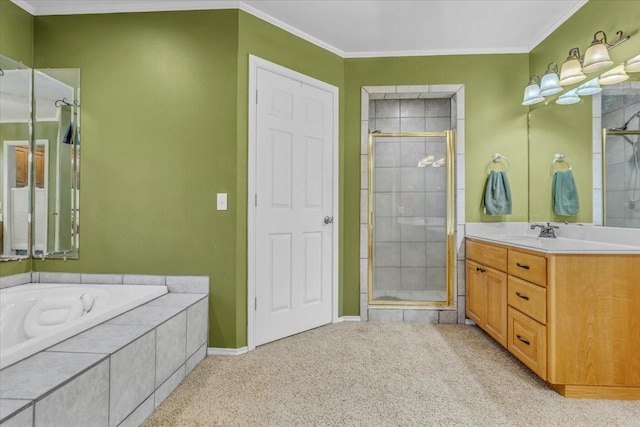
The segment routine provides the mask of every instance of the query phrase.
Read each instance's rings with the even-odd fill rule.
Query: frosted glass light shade
[[[601,40],[594,40],[585,52],[582,70],[585,73],[595,72],[606,68],[614,64],[610,59],[607,47]]]
[[[560,96],[556,101],[557,104],[564,105],[574,104],[580,101],[580,99],[576,92],[577,88],[572,90]]]
[[[553,95],[562,91],[563,89],[559,82],[559,78],[558,74],[554,71],[549,71],[545,73],[541,80],[540,87],[540,95],[544,96],[548,96]]]
[[[576,90],[576,94],[580,96],[589,95],[593,95],[598,93],[602,91],[602,89],[599,84],[597,77],[586,82],[579,86]]]
[[[610,85],[619,83],[625,81],[629,78],[625,71],[624,64],[621,64],[602,74],[599,79],[599,85]]]
[[[586,75],[582,72],[582,68],[579,60],[575,57],[570,56],[561,67],[561,71],[559,81],[560,85],[570,85],[581,81],[586,79]]]
[[[525,89],[522,105],[532,105],[544,101],[544,97],[540,95],[540,87],[532,78],[528,85]]]
[[[627,61],[625,68],[626,73],[631,73],[640,72],[640,55],[638,55],[634,57]]]

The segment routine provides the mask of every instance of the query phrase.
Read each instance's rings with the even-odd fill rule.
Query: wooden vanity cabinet
[[[558,392],[567,397],[585,398],[640,399],[640,260],[640,255],[604,254],[554,254],[467,239],[467,315]],[[494,292],[487,292],[487,272],[505,274],[506,284],[504,300]],[[507,323],[497,334],[493,327],[503,312]],[[493,322],[487,323],[488,315],[485,307],[490,307],[494,314]],[[494,268],[487,268],[487,261],[493,264]]]
[[[507,348],[507,318],[506,313],[507,277],[505,273],[477,263],[472,261],[467,261],[467,315],[479,326],[503,346]]]
[[[507,348],[507,276],[506,272],[507,266],[507,249],[486,245],[482,243],[468,241],[467,246],[466,277],[467,277],[466,309],[468,317],[503,346]]]

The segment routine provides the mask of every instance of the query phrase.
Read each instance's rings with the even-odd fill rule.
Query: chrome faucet
[[[532,224],[530,228],[533,230],[537,227],[541,228],[540,229],[540,233],[538,237],[552,238],[556,238],[555,229],[559,229],[559,227],[558,226],[554,226],[547,222],[546,225],[538,224]]]

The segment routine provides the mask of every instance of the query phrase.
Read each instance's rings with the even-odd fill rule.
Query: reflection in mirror
[[[35,111],[34,132],[36,144],[36,157],[41,153],[44,179],[41,186],[36,185],[34,191],[33,253],[35,257],[52,258],[77,258],[78,252],[79,211],[78,207],[79,191],[80,96],[80,73],[78,69],[44,69],[34,71],[34,99]],[[36,175],[38,163],[36,159]]]
[[[11,259],[29,256],[29,230],[28,215],[30,211],[29,184],[30,180],[29,155],[31,135],[31,114],[32,70],[24,65],[0,54],[0,125],[0,259]]]
[[[596,94],[586,93],[580,94],[580,102],[573,105],[559,105],[552,101],[529,112],[529,221],[575,222],[618,227],[640,228],[640,154],[638,154],[640,121],[640,70],[629,67],[627,71],[628,79],[620,83],[608,85],[601,84],[602,92]],[[562,217],[554,215],[550,208],[548,163],[553,157],[555,153],[562,153],[571,159],[580,197],[580,211],[576,217]]]
[[[602,94],[602,107],[603,149],[603,225],[631,228],[640,228],[640,153],[638,148],[640,144],[640,81],[629,81],[603,89]]]

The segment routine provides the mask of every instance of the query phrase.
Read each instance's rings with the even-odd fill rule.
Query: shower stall
[[[450,306],[453,300],[455,261],[455,166],[454,130],[447,130],[438,132],[373,132],[369,134],[368,161],[368,234],[368,302],[370,306]]]
[[[636,102],[625,102],[626,98],[637,101],[638,96],[632,98],[624,96],[614,102],[604,97],[604,105],[614,105],[603,118],[609,126],[605,126],[603,130],[603,219],[604,225],[636,228],[640,228],[640,103]]]

